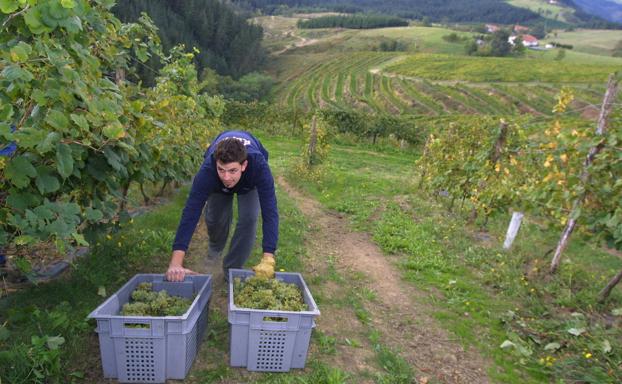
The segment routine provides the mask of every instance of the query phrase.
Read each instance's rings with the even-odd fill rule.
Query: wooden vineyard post
[[[309,143],[308,150],[309,155],[308,160],[308,164],[306,164],[310,167],[314,165],[313,162],[314,157],[315,159],[315,155],[317,140],[317,118],[315,114],[312,118]]]
[[[550,268],[550,273],[555,273],[559,266],[561,260],[561,256],[567,245],[570,236],[575,228],[581,207],[587,195],[585,191],[574,201],[572,209],[555,251]],[[596,135],[603,137],[607,130],[608,118],[612,109],[613,103],[617,95],[619,80],[615,79],[615,75],[610,75],[597,124]],[[590,177],[589,169],[595,158],[603,148],[605,144],[604,137],[597,145],[591,148],[585,160],[583,170],[580,176],[580,183],[585,186],[588,182]]]
[[[430,136],[428,136],[424,145],[424,149],[420,159],[425,159],[428,153],[429,145],[430,145],[432,141]],[[420,174],[420,178],[418,187],[421,189],[423,185],[425,178],[426,174],[426,170],[423,166]]]
[[[119,86],[121,86],[124,82],[126,77],[125,74],[126,73],[124,68],[120,67],[116,69],[115,74],[115,83]]]
[[[501,156],[502,149],[507,139],[508,128],[508,124],[503,118],[500,122],[500,130],[499,135],[493,147],[490,158],[492,166],[494,167]]]
[[[520,228],[524,214],[523,212],[513,212],[510,224],[507,231],[505,240],[502,248],[506,250],[510,249]]]
[[[605,301],[613,289],[622,279],[622,271],[621,271],[617,273],[617,274],[607,285],[606,287],[601,290],[598,296],[598,301],[602,303],[603,302]]]

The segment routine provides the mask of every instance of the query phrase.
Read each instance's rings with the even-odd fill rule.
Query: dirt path
[[[296,38],[300,40],[290,45],[288,45],[282,49],[273,53],[275,55],[279,55],[289,50],[299,48],[310,45],[316,44],[319,40],[317,39],[308,39],[304,37],[297,35],[292,32],[291,31],[291,36]]]
[[[382,343],[398,351],[415,368],[419,383],[435,382],[450,383],[489,383],[486,371],[488,364],[474,349],[466,350],[445,331],[439,327],[431,315],[433,310],[423,300],[424,293],[401,281],[399,271],[372,241],[367,234],[352,232],[348,227],[348,223],[339,215],[326,212],[317,201],[305,196],[288,184],[284,178],[278,178],[277,182],[297,203],[299,208],[309,221],[313,236],[308,242],[309,259],[305,261],[312,274],[326,270],[327,260],[333,260],[337,272],[342,275],[363,274],[369,289],[375,291],[376,297],[374,304],[366,307],[371,315],[372,326],[383,335]],[[333,333],[337,335],[355,331],[358,322],[352,308],[343,308],[338,311],[326,311],[321,308],[322,312],[317,328],[328,334]],[[349,365],[341,368],[350,372],[354,369],[364,370],[365,360],[370,358],[363,348],[342,348],[337,355],[340,362]],[[323,289],[324,296],[332,287],[328,284]]]

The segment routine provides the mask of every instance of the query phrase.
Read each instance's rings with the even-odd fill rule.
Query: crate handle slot
[[[262,318],[264,322],[271,322],[284,323],[288,322],[289,318],[280,316],[266,316]]]
[[[149,329],[151,328],[151,324],[150,323],[132,322],[124,322],[123,326],[124,328],[139,329]]]

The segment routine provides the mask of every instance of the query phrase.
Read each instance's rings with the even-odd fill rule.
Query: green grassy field
[[[622,31],[618,30],[594,30],[579,29],[572,31],[556,30],[548,34],[544,41],[547,42],[556,42],[573,46],[573,51],[596,55],[611,56],[613,49],[618,42],[622,41]]]
[[[609,74],[613,73],[622,67],[614,65],[582,64],[566,61],[533,60],[526,58],[505,58],[457,57],[438,55],[410,55],[400,62],[386,67],[386,71],[403,75],[436,80],[449,80],[479,82],[534,82],[557,83],[601,83],[606,81]]]
[[[464,53],[464,43],[460,42],[456,43],[451,43],[444,40],[443,37],[455,32],[460,37],[466,37],[470,38],[473,34],[464,32],[457,32],[446,28],[436,27],[423,27],[411,26],[409,27],[385,28],[356,31],[350,32],[351,36],[348,42],[344,44],[344,48],[355,50],[366,50],[370,47],[377,46],[379,38],[385,38],[395,39],[399,41],[403,41],[408,47],[408,51],[413,52],[429,52],[460,55]]]

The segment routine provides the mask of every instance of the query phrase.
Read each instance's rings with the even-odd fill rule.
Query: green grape
[[[307,309],[307,305],[304,302],[302,294],[300,290],[296,284],[291,284],[275,279],[269,279],[253,276],[243,281],[239,278],[234,278],[234,302],[236,306],[244,308],[272,310],[293,311],[303,311]]]
[[[128,316],[149,316],[150,311],[150,307],[147,303],[139,302],[130,302],[132,303],[127,303],[123,305],[123,307],[121,311],[121,315]]]
[[[153,291],[153,287],[151,283],[140,283],[131,295],[131,302],[124,304],[120,314],[127,316],[154,316],[158,317],[165,316],[181,316],[187,311],[195,298],[186,298],[169,295],[166,290],[161,290],[157,292]]]

